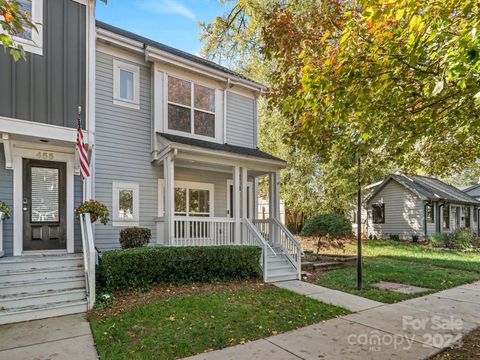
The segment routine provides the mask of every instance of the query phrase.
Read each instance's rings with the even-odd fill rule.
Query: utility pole
[[[362,211],[361,188],[361,159],[359,154],[358,157],[357,162],[358,170],[358,175],[357,206],[357,289],[362,291],[362,245],[361,240],[362,235],[361,222],[362,217],[361,215]]]

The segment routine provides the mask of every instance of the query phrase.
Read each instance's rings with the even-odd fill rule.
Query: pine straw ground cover
[[[253,281],[173,286],[159,286],[143,292],[137,291],[117,296],[110,307],[90,312],[89,317],[97,348],[101,359],[174,359],[250,341],[305,326],[349,313],[344,309],[336,307],[269,285]]]

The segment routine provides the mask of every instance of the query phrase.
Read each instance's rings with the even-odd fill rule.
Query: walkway
[[[329,304],[342,307],[353,312],[362,311],[384,305],[383,303],[368,299],[358,296],[336,290],[334,290],[310,283],[297,280],[293,280],[291,281],[287,281],[272,283],[278,287],[284,288],[297,293],[317,300]]]
[[[78,314],[19,323],[4,325],[0,326],[0,360],[9,360],[13,359],[18,360],[58,360],[62,359],[75,360],[93,360],[98,359],[90,328],[88,321],[84,318],[84,314]]]
[[[375,306],[359,312],[282,334],[236,346],[195,356],[189,359],[202,360],[238,360],[263,359],[267,360],[330,359],[352,360],[361,359],[424,359],[438,352],[480,325],[480,282],[461,286],[430,295],[395,304]],[[327,296],[326,292],[305,294],[313,298],[321,297],[337,304],[353,298]],[[308,292],[312,289],[305,285],[300,285],[305,287],[304,292]],[[283,288],[291,285],[280,284]]]

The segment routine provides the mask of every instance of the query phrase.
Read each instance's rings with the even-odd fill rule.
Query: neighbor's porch
[[[257,235],[261,235],[266,240],[273,243],[275,223],[280,220],[280,169],[279,165],[256,159],[241,158],[233,160],[230,156],[226,159],[220,155],[214,157],[183,151],[170,151],[161,159],[154,163],[163,168],[163,179],[159,180],[159,216],[156,220],[157,244],[163,246],[247,245],[258,244]],[[259,181],[263,176],[269,184],[269,213],[274,215],[269,219],[258,219],[258,203]]]

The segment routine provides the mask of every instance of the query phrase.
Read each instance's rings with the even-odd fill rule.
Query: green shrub
[[[339,214],[333,213],[328,213],[326,214],[321,214],[305,221],[304,227],[302,228],[301,233],[302,236],[311,236],[322,237],[339,238],[352,237],[352,225],[350,220],[343,216]]]
[[[449,235],[448,247],[458,249],[467,249],[472,247],[475,239],[475,235],[470,229],[464,228],[457,229]]]
[[[235,280],[254,278],[261,278],[260,262],[261,249],[253,246],[210,246],[208,247],[148,247],[129,249],[121,249],[104,252],[102,258],[102,266],[98,269],[103,273],[98,277],[105,280],[104,287],[105,291],[142,287],[158,284],[179,284],[205,281],[209,282]]]
[[[437,247],[447,247],[449,241],[449,237],[448,234],[444,233],[435,233],[430,236],[430,242],[432,246]]]
[[[151,237],[151,233],[150,229],[146,228],[134,227],[131,227],[120,230],[120,237],[119,241],[121,245],[122,249],[141,247],[149,243]]]

